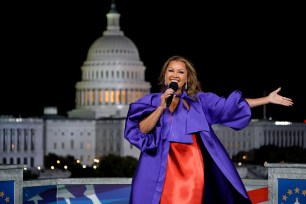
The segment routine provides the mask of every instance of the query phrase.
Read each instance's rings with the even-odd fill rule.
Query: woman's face
[[[178,87],[177,93],[180,93],[183,86],[187,81],[187,71],[185,63],[180,61],[171,61],[168,66],[165,73],[165,79],[168,85],[169,84],[172,82],[174,82],[178,83]]]

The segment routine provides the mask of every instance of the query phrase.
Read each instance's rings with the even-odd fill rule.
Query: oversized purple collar
[[[162,128],[166,128],[162,132],[167,135],[161,136],[164,138],[168,138],[168,140],[173,142],[188,143],[193,143],[191,136],[192,134],[203,131],[211,131],[208,124],[200,102],[196,101],[192,98],[187,95],[185,91],[181,94],[176,95],[176,97],[180,97],[179,103],[172,115],[168,108],[166,109],[163,116],[163,123],[167,125]],[[189,110],[184,106],[183,99],[190,105]]]

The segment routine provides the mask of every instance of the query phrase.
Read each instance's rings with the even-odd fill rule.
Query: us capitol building
[[[85,165],[92,165],[95,159],[111,153],[121,156],[132,156],[138,159],[139,151],[125,140],[123,135],[125,123],[125,119],[130,103],[150,92],[151,84],[145,81],[145,67],[139,56],[138,50],[134,43],[120,30],[120,15],[116,10],[114,2],[106,15],[107,21],[107,27],[102,36],[94,41],[88,50],[87,57],[81,68],[82,73],[81,80],[75,84],[76,92],[75,109],[68,111],[68,118],[58,116],[56,107],[45,107],[43,118],[22,118],[0,117],[0,164],[20,164],[30,168],[43,168],[44,157],[50,153],[60,156],[72,156]],[[273,144],[281,147],[290,146],[299,146],[306,149],[306,123],[284,123],[278,124],[274,121],[264,120],[252,120],[248,127],[240,131],[235,131],[225,127],[215,126],[214,129],[230,155],[234,155],[241,151],[247,151],[265,145]]]

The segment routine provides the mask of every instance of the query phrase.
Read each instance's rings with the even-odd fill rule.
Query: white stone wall
[[[108,118],[106,119],[102,119],[98,120],[97,125],[97,133],[96,156],[99,157],[109,154],[113,154],[121,156],[130,156],[134,157],[138,159],[139,155],[139,150],[133,146],[130,145],[124,138],[125,118]]]
[[[140,151],[129,143],[124,137],[125,118],[108,118],[96,120],[84,119],[46,119],[45,121],[42,119],[2,118],[0,121],[0,164],[4,164],[4,160],[8,164],[25,164],[29,167],[43,167],[43,156],[53,153],[59,156],[66,156],[70,155],[80,160],[82,164],[92,165],[95,158],[99,159],[101,157],[109,154],[113,154],[123,156],[131,156],[138,159]],[[264,145],[276,145],[281,147],[288,146],[299,146],[306,149],[306,124],[302,123],[293,123],[286,125],[276,125],[274,121],[262,121],[252,121],[249,126],[242,130],[236,131],[229,128],[218,125],[213,127],[216,134],[227,150],[230,156],[236,155],[239,151],[248,151],[255,148],[259,148]],[[27,141],[27,150],[24,149],[25,141]],[[16,150],[19,144],[21,150]]]
[[[138,159],[139,154],[139,150],[129,144],[124,138],[125,118],[104,118],[106,119],[93,120],[79,119],[81,120],[70,119],[50,120],[52,119],[46,120],[46,130],[45,155],[52,153],[61,156],[66,156],[70,155],[80,160],[82,164],[91,165],[95,162],[93,160],[109,154],[113,154],[121,156],[132,156]]]
[[[70,155],[79,160],[83,164],[87,165],[91,165],[95,158],[96,136],[96,120],[84,120],[62,119],[57,119],[53,120],[49,119],[50,120],[46,120],[46,132],[45,155],[51,153],[55,154],[59,156],[66,156]]]
[[[306,148],[306,124],[302,123],[291,123],[285,122],[281,123],[276,121],[269,121],[253,120],[249,125],[249,126],[241,130],[237,131],[230,128],[219,125],[215,125],[213,128],[216,134],[227,150],[230,156],[236,155],[239,151],[248,151],[252,149],[257,149],[265,145],[275,145],[279,147],[283,147],[298,146],[302,148]]]
[[[30,168],[43,167],[43,128],[44,124],[42,119],[11,118],[0,118],[0,164],[17,164],[24,165],[24,167]]]

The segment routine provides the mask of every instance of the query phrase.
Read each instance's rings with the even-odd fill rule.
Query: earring
[[[187,81],[185,84],[185,90],[187,90]]]
[[[166,76],[164,79],[164,84],[167,88],[168,85],[166,80]]]

